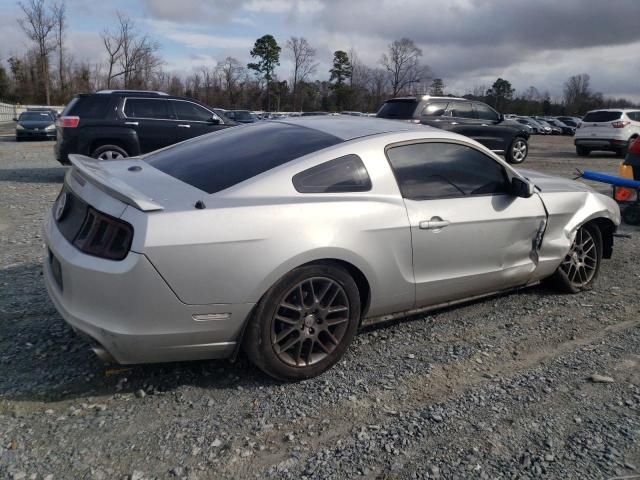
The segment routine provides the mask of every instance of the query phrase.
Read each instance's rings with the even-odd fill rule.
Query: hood
[[[22,126],[22,127],[26,129],[41,128],[45,128],[50,125],[53,125],[53,120],[49,119],[47,120],[29,120],[19,121],[18,124]]]
[[[525,169],[515,169],[518,173],[532,182],[540,189],[542,193],[549,192],[575,192],[582,191],[593,192],[594,190],[586,184],[565,178],[548,175],[536,171]]]

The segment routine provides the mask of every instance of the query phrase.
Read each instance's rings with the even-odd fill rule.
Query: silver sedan
[[[616,203],[582,184],[513,168],[474,140],[441,130],[385,120],[342,116],[289,119],[236,127],[181,143],[141,157],[108,162],[76,156],[45,225],[47,252],[44,268],[47,289],[55,306],[67,322],[89,338],[100,358],[121,363],[134,363],[234,357],[241,347],[259,368],[277,379],[296,380],[318,375],[340,360],[359,327],[545,281],[568,293],[592,288],[602,260],[612,255],[613,234],[621,218]]]

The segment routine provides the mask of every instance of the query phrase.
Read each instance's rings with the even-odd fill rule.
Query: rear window
[[[245,127],[235,127],[199,137],[150,154],[145,157],[150,165],[192,186],[211,194],[228,188],[297,158],[342,142],[340,138],[313,129],[282,123],[265,122],[252,124]]]
[[[583,122],[609,122],[614,121],[620,119],[622,112],[620,111],[594,111],[586,114],[584,118],[583,117]]]
[[[101,118],[105,116],[111,98],[112,97],[100,94],[89,96],[83,96],[74,98],[67,106],[61,116],[77,116],[83,118]]]
[[[414,100],[391,100],[386,102],[385,102],[378,112],[376,117],[384,118],[413,119],[418,102]]]

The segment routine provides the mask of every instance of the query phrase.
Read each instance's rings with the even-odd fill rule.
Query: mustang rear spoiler
[[[69,159],[75,170],[80,174],[82,178],[89,182],[101,190],[117,199],[142,211],[153,211],[164,210],[163,206],[155,202],[147,196],[111,174],[108,170],[103,167],[102,161],[81,155],[75,154],[70,154]]]

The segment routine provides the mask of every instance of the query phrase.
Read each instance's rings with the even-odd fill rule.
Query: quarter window
[[[485,120],[494,121],[494,122],[499,120],[500,116],[497,112],[488,106],[480,103],[475,103],[474,106],[478,118]]]
[[[449,143],[420,143],[388,148],[387,154],[402,193],[403,197],[414,200],[425,200],[465,196],[500,194],[508,192],[507,178],[503,166],[479,151],[467,146]]]
[[[183,101],[172,101],[173,106],[178,120],[195,121],[206,122],[210,121],[214,114],[204,108],[191,102]]]
[[[352,154],[335,159],[316,166],[297,174],[293,178],[293,183],[296,190],[301,193],[358,192],[369,191],[371,188],[371,181],[365,166],[361,159],[356,155]]]
[[[172,117],[168,114],[168,105],[166,100],[162,99],[144,99],[128,98],[125,103],[124,112],[127,117],[132,118],[168,119]]]

